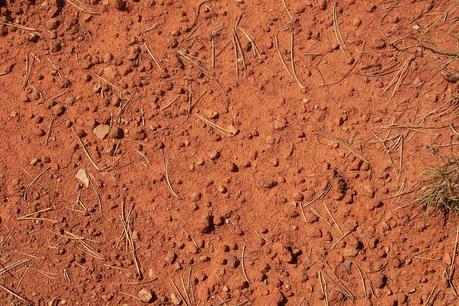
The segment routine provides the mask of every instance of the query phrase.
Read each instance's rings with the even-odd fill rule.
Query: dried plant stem
[[[144,45],[147,51],[154,62],[160,71],[163,71],[161,67],[156,59],[152,53],[150,49],[146,43],[145,41],[144,44]]]
[[[281,62],[283,66],[288,73],[291,78],[294,78],[292,74],[288,68],[282,55],[279,48],[279,43],[277,35],[274,39],[274,45],[279,56],[281,60]]]
[[[2,285],[0,285],[1,290],[2,289],[14,297],[24,302],[26,302],[30,305],[31,303],[25,298],[21,296],[7,288]]]
[[[345,52],[347,48],[346,46],[343,38],[340,31],[337,19],[336,8],[336,2],[335,0],[333,7],[333,27],[336,39],[342,52],[345,53]]]
[[[123,225],[124,238],[126,242],[127,245],[129,246],[132,257],[136,270],[137,275],[141,278],[142,276],[142,271],[141,273],[139,262],[136,253],[136,247],[134,242],[132,238],[132,212],[134,207],[131,208],[127,216],[125,215],[124,200],[121,205],[121,211],[120,218]]]
[[[64,0],[68,3],[77,9],[83,12],[93,15],[99,15],[99,13],[89,10],[81,1],[77,0],[75,0],[78,4],[78,5],[74,3],[70,0]]]
[[[244,245],[242,251],[241,266],[244,277],[248,284],[251,285],[251,283],[247,275],[245,267],[245,256],[244,258],[245,253],[246,245]]]
[[[282,0],[284,6],[287,13],[292,20],[293,18],[293,17],[289,10],[285,0]]]
[[[326,306],[329,306],[328,292],[326,282],[322,271],[319,271],[318,274],[319,279],[322,292],[323,296],[324,294],[325,299],[324,301]]]
[[[24,30],[34,32],[41,32],[37,29],[33,28],[24,26],[16,23],[6,22],[2,21],[0,24],[7,26],[8,26]]]
[[[78,139],[84,151],[91,163],[97,171],[101,171],[101,170],[92,158],[89,153],[82,140],[76,132],[72,126],[72,130],[75,135]]]
[[[292,74],[294,78],[300,87],[302,89],[306,88],[304,86],[299,80],[297,76],[295,66],[294,49],[294,34],[292,31],[291,36],[291,53],[290,51],[291,58]]]
[[[234,136],[235,134],[235,132],[222,128],[224,127],[219,126],[212,122],[208,119],[196,113],[195,116],[206,124],[215,129],[223,133],[228,136]]]
[[[176,193],[172,187],[169,176],[168,169],[168,163],[163,150],[162,149],[162,153],[164,162],[164,177],[167,187],[168,190],[175,198],[180,199],[180,196]]]

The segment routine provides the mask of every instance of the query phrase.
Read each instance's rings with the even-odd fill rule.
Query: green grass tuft
[[[421,190],[421,194],[417,200],[426,212],[428,215],[432,212],[439,212],[444,213],[446,217],[451,213],[459,213],[459,160],[450,160],[442,165],[426,170],[423,174],[423,178]]]

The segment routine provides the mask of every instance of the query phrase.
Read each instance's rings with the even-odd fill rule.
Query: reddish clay
[[[415,203],[421,171],[458,154],[457,61],[458,10],[452,1],[403,1],[383,2],[355,1],[284,1],[56,0],[0,0],[0,200],[0,298],[2,305],[124,305],[338,305],[456,305],[456,217],[445,223],[442,215],[427,216]]]

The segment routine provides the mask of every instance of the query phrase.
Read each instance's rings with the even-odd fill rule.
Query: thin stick
[[[336,279],[336,281],[324,272],[322,273],[330,279],[337,288],[337,290],[341,292],[345,296],[349,299],[349,300],[354,301],[355,297],[354,296],[350,291],[344,284],[334,271],[326,261],[324,261],[325,264],[330,270]]]
[[[288,72],[289,76],[293,78],[293,76],[289,69],[288,69],[283,57],[279,49],[279,45],[278,38],[279,37],[275,36],[274,43],[274,45],[281,60],[281,62],[286,71]]]
[[[315,215],[321,220],[325,222],[332,230],[333,228],[333,226],[324,218],[312,207],[309,207],[310,211]]]
[[[239,62],[238,52],[236,42],[234,34],[232,38],[234,53],[235,61],[236,75],[235,73],[236,78],[236,82],[238,81],[239,75],[239,65],[238,60]]]
[[[356,264],[356,266],[359,272],[361,279],[364,293],[365,299],[368,299],[368,297],[366,285],[363,272],[360,267],[360,266]]]
[[[348,77],[359,63],[364,53],[366,42],[364,42],[363,45],[362,51],[359,57],[348,71],[340,78],[336,81],[329,83],[324,83],[320,86],[330,86],[338,84]]]
[[[234,39],[237,47],[237,51],[238,51],[241,57],[242,62],[245,70],[247,70],[247,67],[243,50],[239,40],[238,36],[236,32],[234,32]]]
[[[405,76],[405,73],[408,67],[412,60],[414,60],[415,56],[411,56],[405,62],[396,74],[389,84],[384,90],[383,92],[387,92],[391,87],[395,85],[394,91],[393,92],[391,96],[391,100],[395,94],[403,81]]]
[[[432,304],[430,301],[434,293],[435,292],[438,285],[438,283],[436,283],[434,287],[430,292],[427,298],[425,304],[424,302],[423,306],[433,305]]]
[[[27,266],[26,270],[25,270],[20,279],[16,285],[16,289],[17,287],[18,289],[21,284],[26,275],[31,267],[31,265],[30,265],[28,266]]]
[[[171,278],[170,280],[174,289],[181,299],[187,306],[190,306],[187,301],[188,300],[185,300],[182,294],[178,288],[175,283]]]
[[[47,168],[40,173],[30,182],[25,191],[25,195],[27,195],[30,189],[33,185],[33,184],[37,182],[39,178],[45,174],[45,173],[51,169],[49,166],[48,168]]]
[[[286,3],[285,0],[282,0],[282,1],[287,13],[292,20],[293,18],[293,17],[290,12]]]
[[[50,98],[49,101],[55,100],[56,99],[62,96],[63,96],[69,92],[67,91],[64,92],[59,94],[58,94]]]
[[[0,270],[0,276],[4,274],[9,272],[11,270],[23,264],[31,261],[31,259],[24,259],[26,260],[21,260],[8,265],[9,266],[6,266],[1,269]]]
[[[251,283],[247,275],[245,267],[245,256],[244,258],[245,253],[246,245],[244,245],[242,251],[241,266],[243,274],[245,278],[249,285],[251,285]]]
[[[13,27],[24,30],[35,32],[40,32],[40,30],[34,28],[28,27],[15,23],[0,21],[1,24],[7,26]]]
[[[200,69],[204,72],[206,72],[206,71],[205,67],[197,62],[201,60],[194,58],[193,57],[182,50],[178,49],[180,50],[177,50],[177,53],[183,57],[186,60],[193,65]],[[194,59],[196,60],[193,60]]]
[[[215,38],[213,34],[211,37],[211,68],[215,68],[215,62],[216,58],[215,53]]]
[[[342,52],[345,53],[345,52],[347,48],[344,41],[340,31],[337,19],[336,8],[336,2],[335,0],[333,7],[333,27],[335,35],[336,38]]]
[[[290,55],[291,53],[291,58],[292,74],[294,78],[297,82],[300,87],[300,88],[304,89],[305,88],[299,80],[296,73],[294,57],[294,34],[292,31],[291,36],[291,50]]]
[[[307,222],[304,211],[302,203],[299,203],[300,209],[304,222],[307,223]]]
[[[316,134],[334,141],[337,142],[347,149],[349,151],[358,157],[363,161],[369,164],[370,164],[368,160],[361,154],[357,152],[353,149],[344,141],[338,138],[331,136],[329,136],[319,132],[315,132],[315,134]]]
[[[69,0],[65,0],[65,1],[79,10],[92,15],[99,15],[99,13],[91,11],[84,6],[85,5],[80,2],[78,3],[83,7],[81,7],[77,5],[71,1]]]
[[[194,296],[192,288],[191,279],[192,266],[190,264],[188,275],[188,285],[187,283],[188,288],[188,292],[190,292],[191,296],[191,302],[194,302]]]
[[[89,176],[89,180],[90,184],[91,185],[93,189],[96,194],[97,202],[98,200],[98,205],[101,211],[102,211],[102,206],[101,197],[93,181],[93,179],[90,174]],[[112,168],[110,167],[114,165],[112,165],[105,169]],[[83,204],[82,204],[86,211],[87,211]],[[120,157],[121,158],[122,154]],[[116,164],[116,161],[115,162]]]
[[[206,124],[215,129],[227,135],[228,136],[234,136],[236,135],[235,132],[233,132],[223,128],[223,127],[217,125],[212,122],[204,117],[196,113],[195,116]]]
[[[136,150],[137,153],[146,160],[146,161],[150,166],[151,162],[150,161],[145,154],[138,150]]]
[[[139,301],[142,301],[140,298],[134,295],[121,291],[118,291],[122,294],[128,296]]]
[[[2,285],[0,285],[0,288],[4,290],[11,295],[21,300],[22,301],[29,303],[31,303],[28,300],[24,298],[7,288]]]
[[[144,31],[144,33],[146,33],[153,30],[157,26],[158,22],[155,23]]]
[[[95,75],[96,77],[105,82],[111,86],[116,89],[121,93],[124,92],[121,89],[111,82],[104,78],[96,74]]]
[[[331,305],[329,303],[327,289],[326,282],[323,276],[323,272],[321,271],[319,271],[318,274],[319,279],[322,292],[325,298],[325,305],[327,306]]]
[[[453,250],[453,252],[450,265],[445,269],[445,273],[447,280],[455,295],[458,296],[457,290],[456,289],[453,283],[453,277],[455,270],[455,264],[459,235],[459,224],[456,229],[456,233],[455,244]]]
[[[168,169],[168,163],[163,150],[162,149],[164,164],[164,176],[168,191],[172,194],[175,198],[180,199],[180,196],[176,193],[172,187],[169,176]]]
[[[48,143],[51,133],[52,126],[55,120],[55,117],[53,117],[48,128],[47,135],[45,141],[45,145],[48,145]]]
[[[203,97],[207,92],[207,90],[205,90],[192,105],[190,110],[190,114],[192,110],[195,106]]]
[[[313,199],[304,205],[304,207],[307,207],[311,205],[317,201],[321,199],[330,191],[332,186],[331,184],[327,184],[326,188],[323,192]]]
[[[184,292],[186,299],[189,302],[187,303],[191,305],[191,301],[186,288],[185,285],[184,280],[182,274],[180,274],[180,278],[183,290],[184,290]]]
[[[146,43],[145,41],[144,44],[144,45],[147,51],[153,60],[160,71],[163,71],[161,67],[158,62],[154,56]]]
[[[123,226],[123,230],[125,234],[126,243],[129,245],[133,260],[136,270],[138,276],[141,277],[142,275],[139,264],[138,259],[136,255],[136,249],[135,244],[132,238],[131,218],[131,214],[134,207],[134,204],[132,207],[126,219],[124,208],[124,201],[122,201],[121,206],[121,212],[120,216]]]
[[[61,80],[62,78],[63,80],[62,73],[61,75],[60,71],[53,61],[49,58],[48,59],[48,60],[51,64],[58,74]],[[50,99],[51,100],[54,98]]]
[[[340,238],[335,241],[331,247],[331,249],[334,249],[335,246],[346,237],[354,231],[349,231],[347,232],[340,237]]]
[[[342,236],[343,234],[343,233],[338,224],[334,218],[330,211],[325,203],[323,203],[323,205],[329,215],[334,223],[336,227],[340,233]]]
[[[258,48],[257,47],[255,43],[251,37],[248,33],[248,32],[243,29],[242,27],[238,27],[238,28],[246,37],[249,41],[253,47],[254,52],[260,59],[261,57],[261,55]]]
[[[101,170],[94,161],[90,155],[84,144],[82,140],[76,132],[73,127],[71,128],[73,132],[78,139],[84,151],[91,163],[95,168],[97,171],[101,171]]]
[[[164,106],[160,108],[160,111],[163,111],[168,108],[176,102],[181,96],[182,95],[179,95],[170,102]]]
[[[70,282],[70,278],[68,272],[66,268],[63,269],[64,279],[65,281]]]
[[[227,42],[219,52],[217,53],[215,57],[218,58],[223,52],[231,43],[232,41],[233,43],[233,38],[232,38],[227,41]]]
[[[17,218],[17,220],[21,220],[35,215],[38,214],[49,211],[55,209],[51,207],[47,207],[49,208],[45,208],[35,212],[22,216]]]

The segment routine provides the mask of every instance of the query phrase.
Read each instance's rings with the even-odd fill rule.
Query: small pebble
[[[153,299],[153,295],[151,291],[145,287],[138,292],[138,296],[140,300],[146,303],[148,303]]]

